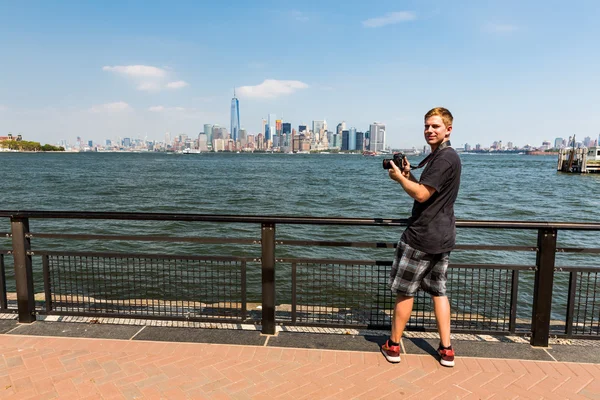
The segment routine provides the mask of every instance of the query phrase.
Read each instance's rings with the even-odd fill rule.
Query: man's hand
[[[391,167],[389,170],[389,174],[390,178],[400,183],[401,177],[407,178],[405,179],[410,179],[410,165],[409,161],[405,158],[404,157],[403,162],[402,169],[398,168],[398,167],[394,162],[390,162]]]
[[[391,167],[389,170],[389,174],[390,178],[399,183],[407,193],[410,196],[418,202],[422,202],[426,201],[435,193],[435,189],[429,186],[421,184],[410,174],[410,164],[406,158],[402,169],[398,168],[395,163],[391,162]]]
[[[405,177],[409,178],[410,176],[410,163],[406,157],[404,157],[402,161],[403,161],[402,165],[403,167],[402,172]]]
[[[392,167],[388,170],[390,178],[395,181],[400,182],[403,177],[406,178],[404,171],[402,171],[398,168],[394,162],[390,161],[390,166]]]

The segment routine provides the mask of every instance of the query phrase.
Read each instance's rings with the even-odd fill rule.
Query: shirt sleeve
[[[445,159],[439,158],[432,161],[426,170],[424,170],[420,178],[420,183],[427,186],[432,187],[438,194],[451,175],[452,171],[452,164]]]

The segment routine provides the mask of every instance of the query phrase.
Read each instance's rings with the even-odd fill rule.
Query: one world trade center
[[[230,128],[231,136],[234,142],[238,141],[239,132],[240,128],[239,103],[239,102],[235,94],[235,88],[234,91],[234,95],[232,99],[231,106],[231,124]]]

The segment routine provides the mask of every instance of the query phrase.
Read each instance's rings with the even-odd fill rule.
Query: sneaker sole
[[[388,362],[393,363],[400,363],[401,359],[400,356],[391,356],[387,354],[386,354],[384,350],[380,348],[380,350],[381,352]]]
[[[455,366],[455,362],[453,361],[448,361],[441,359],[440,358],[440,363],[442,366],[449,367],[453,367]]]

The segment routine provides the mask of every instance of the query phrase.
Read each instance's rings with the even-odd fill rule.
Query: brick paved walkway
[[[443,368],[432,356],[404,355],[401,364],[388,364],[379,353],[356,352],[205,344],[1,335],[0,340],[0,399],[21,399],[177,399],[181,398],[208,399],[316,399],[371,399],[386,398],[451,399],[455,398],[600,399],[600,365],[473,358],[457,358],[456,368]]]

